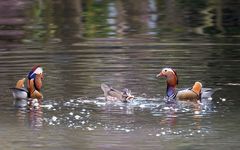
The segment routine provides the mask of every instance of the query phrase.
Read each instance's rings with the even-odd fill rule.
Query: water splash
[[[126,133],[133,132],[137,132],[141,130],[145,130],[148,123],[151,119],[154,127],[147,130],[146,133],[151,136],[182,136],[186,137],[198,135],[203,136],[209,132],[209,130],[197,125],[200,121],[195,120],[201,120],[205,114],[210,113],[209,109],[205,109],[205,107],[201,107],[201,110],[196,110],[192,104],[180,102],[175,103],[171,104],[166,104],[164,99],[157,98],[135,97],[135,99],[128,103],[123,103],[120,101],[113,102],[105,101],[105,97],[98,97],[94,99],[82,98],[72,99],[57,103],[52,101],[46,101],[42,106],[44,114],[44,123],[48,126],[64,126],[68,128],[78,128],[83,130],[92,131],[99,129],[103,129],[107,132],[122,132]],[[192,118],[193,122],[189,127],[182,127],[182,125],[177,123],[177,120],[183,121],[183,118]],[[141,116],[142,120],[137,119]],[[191,124],[191,121],[188,123]]]

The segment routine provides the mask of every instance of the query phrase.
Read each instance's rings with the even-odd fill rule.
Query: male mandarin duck
[[[28,79],[27,86],[28,84],[28,89],[30,96],[28,97],[33,98],[42,99],[43,97],[43,96],[40,92],[40,91],[42,87],[43,71],[42,67],[38,66],[34,66],[32,70],[31,70],[28,75]]]
[[[114,101],[119,100],[123,102],[128,102],[128,101],[133,99],[134,97],[135,96],[131,95],[131,91],[127,89],[126,88],[121,91],[115,89],[103,83],[101,85],[101,89],[103,90],[105,98],[106,98],[106,100],[110,101]]]
[[[22,100],[23,99],[27,100],[28,98],[37,99],[42,99],[43,97],[43,96],[40,92],[41,87],[42,89],[43,70],[42,67],[38,66],[34,66],[30,72],[29,71],[27,85],[27,90],[24,86],[25,81],[26,79],[24,78],[18,81],[16,84],[15,88],[11,88],[13,93],[14,98],[18,100]]]
[[[177,74],[175,70],[170,68],[163,68],[161,71],[156,77],[166,77],[167,87],[166,93],[168,98],[173,99],[179,100],[182,101],[190,101],[197,102],[201,100],[202,83],[201,85],[201,83],[197,81],[193,86],[193,87],[188,89],[176,91],[176,87],[178,83],[178,78]]]

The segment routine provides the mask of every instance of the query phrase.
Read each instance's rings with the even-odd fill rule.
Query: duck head
[[[163,68],[160,73],[155,76],[158,77],[166,77],[167,85],[169,86],[176,87],[176,86],[178,83],[178,78],[177,74],[175,70],[171,68]]]
[[[175,97],[175,89],[178,83],[178,78],[177,74],[175,70],[171,68],[163,68],[160,73],[155,76],[158,77],[164,77],[166,78],[167,86],[167,90],[166,92],[168,97]]]
[[[130,90],[126,88],[125,87],[122,91],[122,93],[123,91],[122,96],[125,102],[126,101],[127,102],[129,100],[131,100],[135,97],[131,94],[131,90]]]
[[[43,79],[43,68],[41,66],[37,65],[36,64],[28,74],[28,78],[29,80],[34,79],[35,79],[36,75],[38,75],[42,78],[40,79]]]

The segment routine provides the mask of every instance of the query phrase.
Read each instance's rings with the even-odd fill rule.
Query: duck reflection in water
[[[202,116],[200,107],[197,107],[191,104],[187,105],[193,107],[194,108],[190,108],[189,106],[189,111],[186,112],[186,106],[184,106],[184,108],[178,110],[176,107],[180,107],[176,105],[174,106],[171,103],[171,107],[167,107],[170,109],[165,111],[164,115],[165,114],[162,119],[161,117],[160,120],[159,124],[161,125],[165,125],[170,126],[170,127],[175,126],[179,124],[178,121],[179,119],[181,120],[182,118],[179,118],[179,116],[179,114],[184,113],[190,113],[192,116],[192,121],[194,125],[195,129],[201,129],[201,124]]]
[[[20,123],[23,127],[27,121],[28,126],[35,129],[36,128],[42,127],[43,125],[43,112],[41,107],[38,107],[33,110],[21,109],[17,109],[16,115],[18,119],[19,125]]]

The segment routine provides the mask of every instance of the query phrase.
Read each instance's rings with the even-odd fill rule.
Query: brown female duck
[[[123,102],[128,102],[128,101],[133,99],[134,97],[135,96],[131,95],[131,91],[127,89],[126,88],[121,91],[120,91],[109,86],[103,83],[101,85],[101,89],[103,90],[105,98],[106,98],[106,100],[110,101],[114,101],[119,100]]]

